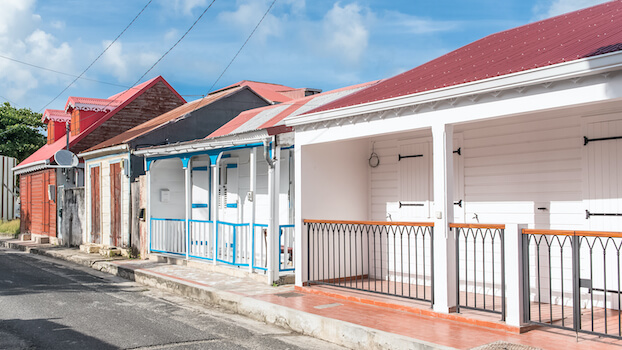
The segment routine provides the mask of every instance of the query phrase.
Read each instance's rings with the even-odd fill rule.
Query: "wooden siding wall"
[[[589,167],[586,157],[590,146],[583,146],[583,136],[589,134],[586,125],[601,119],[622,119],[622,112],[595,112],[578,115],[568,111],[476,123],[455,127],[455,136],[462,138],[461,148],[464,176],[455,182],[459,187],[462,179],[464,189],[458,188],[456,192],[464,191],[463,206],[464,217],[465,222],[528,224],[531,228],[550,229],[580,229],[621,230],[620,221],[595,217],[586,220],[584,210],[588,209],[589,189],[589,178],[582,172]],[[403,140],[415,140],[430,137],[429,133],[418,132],[409,134],[391,135],[370,140],[369,147],[373,146],[380,159],[380,167],[369,169],[370,219],[375,220],[386,220],[399,199],[400,173],[398,161],[399,145]],[[607,181],[616,188],[622,173],[608,170]],[[618,193],[618,202],[601,210],[622,210],[622,204]],[[600,174],[600,180],[593,175],[591,182],[605,180]],[[606,220],[613,222],[609,225],[597,224]],[[617,153],[609,151],[611,158]]]
[[[138,97],[85,137],[70,149],[76,154],[105,141],[121,133],[175,108],[183,104],[181,100],[162,82],[158,82],[151,88]]]
[[[56,205],[55,198],[50,200],[48,194],[48,185],[53,185],[56,191],[56,169],[50,169],[20,176],[20,187],[22,191],[21,216],[21,232],[56,237]]]

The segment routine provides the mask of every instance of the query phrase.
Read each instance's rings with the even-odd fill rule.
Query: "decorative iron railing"
[[[501,314],[501,319],[505,321],[505,278],[504,225],[474,224],[455,224],[450,224],[450,228],[455,230],[456,256],[456,291],[458,312],[463,308],[472,309]]]
[[[307,252],[307,284],[322,284],[370,292],[433,302],[434,288],[433,263],[433,223],[333,221],[319,220],[303,220],[306,226]]]
[[[164,253],[180,255],[186,255],[186,222],[182,219],[151,218],[151,234],[150,251]]]
[[[524,275],[526,314],[530,322],[555,327],[604,336],[622,338],[622,288],[622,267],[620,254],[622,250],[622,232],[612,232],[543,230],[524,229],[523,234],[523,247]]]

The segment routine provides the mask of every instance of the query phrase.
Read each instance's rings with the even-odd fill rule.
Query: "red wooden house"
[[[63,189],[84,185],[84,171],[83,160],[76,168],[59,168],[54,160],[55,152],[65,148],[76,154],[179,106],[186,102],[160,75],[153,79],[105,99],[74,97],[69,97],[64,110],[45,110],[42,120],[47,124],[49,142],[14,168],[15,173],[20,176],[21,204],[21,233],[47,237],[53,242],[65,243],[59,229],[62,213],[62,201]],[[69,129],[69,137],[65,134]]]

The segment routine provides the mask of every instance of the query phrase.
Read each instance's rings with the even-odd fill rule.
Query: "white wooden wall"
[[[4,221],[15,219],[15,206],[17,198],[15,198],[15,177],[11,169],[17,165],[17,161],[15,158],[4,156],[0,156],[0,175],[2,179],[2,188],[0,191],[0,218]]]

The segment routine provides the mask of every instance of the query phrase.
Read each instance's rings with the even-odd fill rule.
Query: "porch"
[[[149,203],[149,253],[158,254],[223,266],[264,276],[267,283],[277,282],[294,271],[294,227],[292,223],[292,207],[289,202],[291,181],[290,180],[291,148],[265,146],[262,142],[201,152],[181,153],[177,156],[163,156],[147,158]],[[265,147],[268,155],[274,155],[269,163],[261,154]]]
[[[295,283],[301,289],[330,290],[329,294],[344,294],[346,299],[361,298],[373,304],[382,304],[397,298],[419,312],[450,319],[475,313],[477,322],[491,320],[501,329],[521,331],[536,324],[563,328],[576,332],[620,338],[620,262],[617,258],[621,241],[619,218],[622,206],[621,176],[622,122],[619,103],[602,103],[598,109],[588,106],[454,123],[437,122],[426,114],[450,116],[446,110],[438,106],[399,110],[385,118],[371,113],[362,120],[352,117],[350,123],[326,122],[297,129],[297,217],[302,219],[296,230],[301,254]],[[402,118],[410,113],[421,114],[420,118]]]

